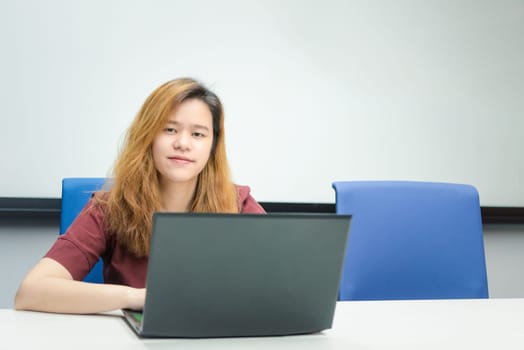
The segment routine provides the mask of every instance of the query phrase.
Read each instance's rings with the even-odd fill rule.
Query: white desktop
[[[4,309],[0,310],[0,321],[2,328],[1,349],[19,348],[58,349],[165,349],[170,348],[193,349],[340,349],[348,350],[368,349],[397,349],[401,350],[454,349],[524,349],[524,299],[479,299],[473,300],[367,301],[338,302],[332,329],[317,334],[273,337],[191,339],[142,339],[136,336],[123,319],[119,311],[100,315],[70,315],[33,312]]]

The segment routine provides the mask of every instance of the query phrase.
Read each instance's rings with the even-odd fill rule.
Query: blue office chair
[[[60,225],[60,234],[64,234],[68,228],[80,212],[83,209],[94,192],[102,188],[107,179],[105,178],[64,178],[62,182],[61,220]],[[103,263],[101,258],[85,278],[84,281],[98,283],[103,283]]]
[[[473,186],[458,184],[402,181],[349,181],[332,183],[336,194],[336,214],[352,214],[352,220],[338,300],[444,299],[463,298],[488,298],[488,290],[482,227],[478,192]]]

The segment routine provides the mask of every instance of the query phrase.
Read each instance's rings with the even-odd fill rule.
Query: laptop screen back
[[[142,336],[195,337],[217,337],[279,335],[316,332],[331,327],[347,240],[350,221],[350,216],[334,215],[270,214],[265,215],[156,213],[154,219],[147,282],[147,293],[144,313]]]

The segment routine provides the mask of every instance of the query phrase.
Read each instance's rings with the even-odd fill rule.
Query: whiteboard
[[[524,137],[524,1],[486,1],[408,1],[276,1],[199,1],[5,0],[0,2],[0,94],[2,102],[2,169],[0,197],[26,198],[59,198],[62,177],[108,176],[127,128],[148,94],[164,81],[183,76],[195,77],[211,87],[221,98],[225,106],[227,151],[235,182],[249,185],[258,201],[334,203],[333,180],[412,180],[468,183],[478,187],[482,206],[524,206]]]

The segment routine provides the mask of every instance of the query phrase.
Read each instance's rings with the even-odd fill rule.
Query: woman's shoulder
[[[94,220],[100,223],[104,223],[106,219],[107,211],[106,213],[107,204],[108,196],[109,198],[108,192],[104,191],[98,191],[94,192],[84,208],[79,214],[78,216],[87,215],[91,216]]]
[[[240,212],[243,213],[257,213],[262,214],[266,213],[263,207],[255,200],[251,194],[251,190],[249,186],[245,185],[241,185],[235,184],[238,193]]]

